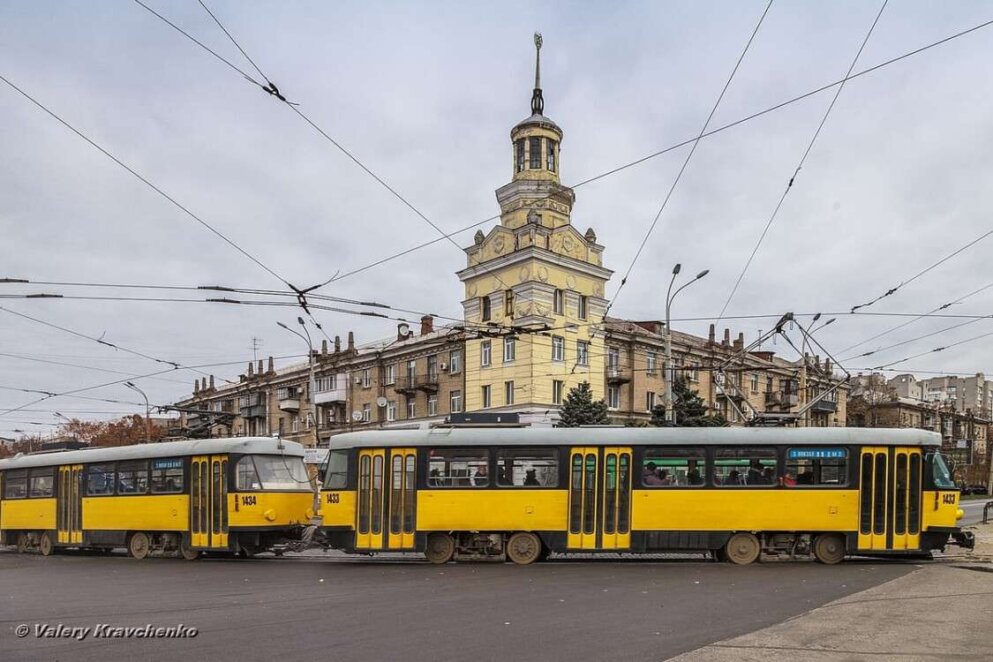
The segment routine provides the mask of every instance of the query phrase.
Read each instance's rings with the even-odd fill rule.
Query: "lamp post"
[[[308,398],[310,405],[310,411],[314,426],[314,442],[315,449],[319,444],[319,419],[317,413],[317,405],[315,399],[316,387],[314,357],[314,351],[312,341],[302,316],[297,319],[305,334],[302,334],[286,325],[281,322],[277,322],[277,325],[299,337],[307,344],[308,350],[309,384],[309,391]]]
[[[150,443],[150,407],[148,398],[144,391],[138,388],[133,382],[129,381],[124,383],[128,388],[137,392],[143,396],[146,404],[145,428],[145,443]]]
[[[710,270],[704,270],[698,273],[694,279],[684,284],[672,293],[672,289],[675,281],[681,270],[681,264],[677,263],[673,269],[672,276],[667,292],[665,310],[665,352],[666,374],[666,425],[675,425],[676,421],[672,393],[672,384],[674,377],[674,367],[672,359],[672,341],[670,319],[670,312],[672,303],[676,296],[684,289],[707,275]]]

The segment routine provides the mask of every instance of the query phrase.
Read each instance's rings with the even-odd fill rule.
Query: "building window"
[[[553,294],[553,312],[556,314],[564,314],[564,291],[560,289],[556,289]]]
[[[322,393],[331,391],[337,389],[337,374],[320,377],[317,381],[317,391]]]
[[[462,354],[461,350],[451,350],[449,358],[449,370],[450,374],[456,374],[461,372]]]
[[[547,160],[547,169],[552,172],[554,172],[556,168],[555,160],[556,154],[556,142],[552,140],[546,140]]]
[[[655,352],[649,351],[646,355],[646,370],[647,374],[652,375],[656,374],[657,366],[657,356]]]
[[[371,421],[371,406],[368,402],[362,406],[362,422],[367,423]]]
[[[754,393],[758,393],[760,388],[760,378],[757,373],[753,373],[750,377],[751,385],[751,391]]]
[[[407,418],[410,419],[416,418],[416,397],[412,397],[407,399]]]
[[[619,409],[620,404],[619,401],[619,388],[615,386],[608,386],[608,407],[611,409]]]
[[[504,298],[505,316],[512,317],[514,313],[514,297],[512,289],[507,289],[504,294]]]
[[[588,365],[589,355],[588,348],[589,350],[589,343],[584,341],[577,341],[577,365],[586,366]]]
[[[504,362],[511,362],[515,360],[516,356],[516,341],[514,337],[506,337],[504,340]]]
[[[515,142],[516,171],[521,173],[525,168],[525,143],[524,139],[520,139]]]
[[[489,321],[491,318],[491,302],[489,296],[482,296],[481,299],[481,309],[482,313],[481,317],[482,321]]]
[[[437,381],[438,375],[438,366],[437,355],[430,355],[427,359],[427,369],[428,377],[429,381],[433,382]]]
[[[564,382],[559,380],[553,380],[552,385],[552,402],[557,405],[562,404],[564,387]]]
[[[514,381],[505,381],[505,405],[514,405]]]
[[[650,391],[646,393],[646,410],[649,412],[653,411],[656,405],[656,393]]]
[[[371,371],[368,367],[362,370],[362,377],[361,375],[362,383],[362,388],[369,388],[371,385]]]
[[[387,402],[386,411],[386,418],[387,422],[396,420],[397,412],[397,404],[395,400],[391,400]]]
[[[565,342],[563,337],[553,336],[552,339],[552,361],[564,361],[564,348]]]
[[[450,394],[450,413],[460,413],[462,410],[462,395],[461,390],[452,390]]]
[[[619,364],[619,349],[615,348],[608,348],[608,368],[612,371],[617,371]]]
[[[387,385],[391,385],[395,383],[396,377],[396,364],[389,364],[384,367],[384,383]]]
[[[578,318],[582,320],[586,320],[588,313],[588,298],[584,295],[580,295],[578,299]]]
[[[428,397],[428,416],[437,416],[438,398],[437,394],[430,394]]]
[[[528,139],[529,145],[528,144],[529,152],[529,165],[530,169],[541,169],[541,138],[537,137],[532,137]]]
[[[489,408],[491,405],[491,385],[483,385],[481,388],[481,403],[482,408]]]
[[[690,361],[688,365],[689,365],[689,369],[686,374],[687,378],[690,382],[699,382],[699,371],[700,363],[697,361]]]
[[[480,363],[481,367],[489,367],[491,364],[491,341],[481,341],[481,346]]]

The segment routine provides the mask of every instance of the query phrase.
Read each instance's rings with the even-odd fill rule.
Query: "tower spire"
[[[540,51],[543,42],[542,35],[538,32],[534,32],[534,41],[536,49],[536,59],[535,82],[531,103],[532,115],[543,115],[544,104],[540,80]]]

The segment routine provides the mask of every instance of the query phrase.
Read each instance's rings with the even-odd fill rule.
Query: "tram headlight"
[[[269,509],[264,512],[264,516],[266,520],[271,521],[276,521],[276,511],[272,509]]]
[[[961,519],[963,518],[965,513],[963,509],[960,508],[956,510],[956,520]]]

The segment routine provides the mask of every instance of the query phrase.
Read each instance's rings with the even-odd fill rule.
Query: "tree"
[[[675,413],[675,425],[679,427],[722,427],[727,425],[726,419],[719,413],[710,415],[704,402],[696,390],[691,389],[684,377],[677,377],[673,382],[672,388],[673,400],[673,406]],[[666,426],[666,407],[660,404],[655,406],[652,411],[651,424],[655,426]]]
[[[584,425],[603,425],[608,423],[608,409],[606,404],[603,400],[593,401],[592,392],[588,382],[583,382],[570,390],[560,410],[560,420],[557,427],[578,427]]]

